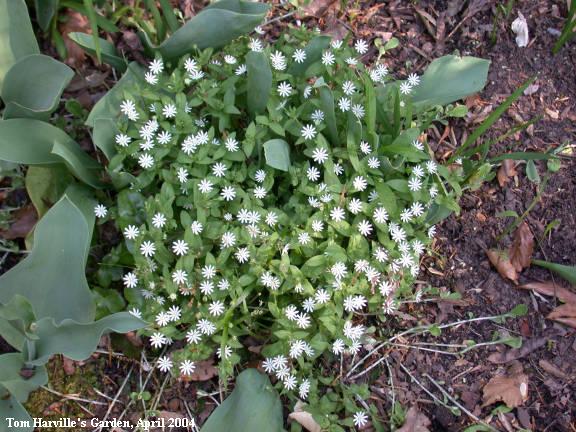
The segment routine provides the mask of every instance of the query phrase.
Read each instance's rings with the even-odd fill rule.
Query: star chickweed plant
[[[366,41],[333,41],[316,53],[305,49],[314,33],[296,29],[272,46],[253,38],[239,40],[217,54],[207,49],[168,65],[156,57],[143,79],[124,95],[115,139],[117,152],[107,169],[119,192],[115,206],[95,208],[97,217],[113,220],[124,239],[104,261],[128,267],[122,277],[131,312],[151,323],[144,333],[155,351],[168,350],[158,361],[158,369],[176,376],[192,374],[195,362],[217,356],[223,374],[230,374],[246,353],[242,342],[248,335],[264,341],[262,368],[275,379],[276,387],[289,397],[308,400],[311,405],[320,398],[319,386],[334,372],[326,365],[361,353],[404,300],[420,296],[412,290],[421,258],[435,233],[426,218],[433,203],[452,199],[443,179],[450,171],[436,163],[426,143],[426,130],[432,120],[444,118],[442,107],[413,115],[412,93],[421,83],[414,73],[401,82],[392,80],[385,63],[363,66],[360,57],[369,49]],[[247,57],[251,51],[264,54],[270,67],[272,83],[265,110],[258,115],[249,115],[249,98],[261,96],[249,93]],[[291,73],[293,66],[309,62],[305,74]],[[365,425],[366,415],[359,409],[352,423]],[[278,161],[290,162],[284,169]]]

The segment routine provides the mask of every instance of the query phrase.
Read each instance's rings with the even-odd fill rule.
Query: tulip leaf
[[[6,399],[0,399],[0,418],[5,419],[12,418],[14,422],[20,422],[17,424],[27,424],[31,426],[13,427],[15,426],[10,427],[8,421],[4,421],[0,423],[0,432],[33,432],[34,429],[33,424],[33,420],[21,403],[16,400],[12,395]]]
[[[94,224],[93,201],[79,185],[70,186],[64,195],[45,215],[35,227],[33,248],[29,255],[18,264],[0,277],[0,303],[7,304],[16,294],[28,298],[37,319],[49,317],[59,322],[69,318],[82,323],[94,321],[95,308],[85,275],[85,268]]]
[[[93,187],[99,188],[103,185],[98,178],[98,173],[102,167],[82,150],[78,144],[61,129],[39,120],[29,119],[11,119],[0,121],[0,159],[5,161],[23,164],[48,166],[65,164],[77,178]]]
[[[288,71],[291,75],[300,76],[304,75],[306,72],[312,65],[321,60],[323,52],[330,46],[331,37],[326,36],[317,36],[311,40],[305,49],[304,49],[306,56],[302,63],[293,62]]]
[[[30,392],[47,383],[48,378],[46,370],[44,366],[36,367],[33,371],[33,375],[27,379],[21,376],[20,371],[26,367],[22,353],[10,353],[0,355],[0,395],[5,396],[1,393],[6,391],[15,398],[18,402],[26,402]]]
[[[284,171],[288,171],[290,167],[290,157],[289,146],[287,142],[281,139],[273,139],[268,141],[263,145],[264,149],[265,157],[267,165],[276,169]]]
[[[231,424],[235,432],[251,432],[255,431],[278,432],[283,431],[282,405],[279,397],[270,382],[268,377],[262,374],[255,369],[247,369],[237,376],[235,389],[231,394],[210,416],[202,428],[200,432],[219,432],[231,430]]]
[[[52,20],[58,9],[59,5],[59,0],[34,0],[35,7],[37,20],[39,25],[42,30],[47,31]]]
[[[463,57],[452,55],[447,55],[434,60],[428,67],[421,78],[421,83],[413,90],[412,99],[416,109],[425,109],[433,106],[444,105],[457,101],[482,90],[486,83],[490,61],[483,59],[467,56]]]
[[[103,62],[110,65],[117,70],[123,73],[127,68],[127,63],[117,51],[114,45],[106,40],[98,38],[101,57]],[[91,55],[96,56],[96,48],[94,38],[92,35],[79,32],[71,32],[69,35],[70,39]]]
[[[35,166],[28,166],[25,179],[25,185],[29,197],[37,211],[39,219],[47,212],[49,208],[59,200],[68,186],[73,180],[73,178],[64,165],[53,165],[49,167]]]
[[[39,48],[33,31],[26,4],[24,0],[0,0],[0,87],[1,87],[5,76],[9,69],[20,59],[28,55],[39,53]]]
[[[532,263],[539,266],[547,269],[557,274],[561,277],[569,282],[573,285],[576,285],[576,266],[570,266],[539,260],[532,260]]]
[[[52,318],[44,318],[36,322],[35,335],[39,338],[33,342],[35,350],[33,359],[30,363],[36,365],[41,365],[46,363],[52,355],[61,354],[73,360],[85,360],[93,353],[103,335],[111,332],[124,333],[146,327],[147,323],[127,312],[119,312],[105,317],[97,321],[85,323],[81,323],[71,319],[66,319],[57,325]],[[24,349],[24,354],[33,354]]]
[[[267,56],[262,52],[257,52],[251,51],[246,55],[247,73],[247,95],[248,109],[251,115],[263,112],[266,108],[272,86],[272,74],[269,62]]]
[[[47,121],[52,113],[58,106],[62,93],[74,76],[74,72],[63,63],[43,54],[34,54],[22,58],[5,74],[1,95],[6,107],[3,115],[4,119],[17,118],[32,118]]]
[[[208,48],[219,48],[240,36],[253,30],[263,19],[269,8],[267,4],[238,0],[222,0],[205,8],[161,44],[158,48],[163,58],[169,60],[177,58],[191,51],[194,46],[201,50]]]

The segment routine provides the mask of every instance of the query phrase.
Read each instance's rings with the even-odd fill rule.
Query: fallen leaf
[[[563,302],[576,304],[576,293],[573,292],[551,281],[545,282],[531,282],[518,287],[524,289],[532,290],[544,295],[549,296],[555,296]]]
[[[504,187],[508,183],[510,179],[517,175],[517,171],[515,169],[515,162],[509,159],[505,159],[502,163],[497,173],[497,177],[500,187]]]
[[[13,240],[19,238],[25,238],[37,222],[37,214],[34,206],[30,204],[19,209],[12,214],[14,221],[6,231],[0,231],[0,237],[9,240]]]
[[[530,266],[531,257],[533,253],[534,245],[534,238],[530,229],[527,223],[523,222],[515,232],[514,239],[509,251],[510,262],[518,272]]]
[[[542,359],[540,360],[539,361],[539,366],[547,372],[554,376],[564,380],[568,380],[571,378],[556,366],[553,364],[547,361],[547,360]]]
[[[303,411],[295,412],[290,413],[288,417],[298,423],[303,427],[310,432],[321,432],[321,428],[319,424],[315,421],[313,417],[310,413]]]
[[[402,427],[397,430],[397,432],[430,432],[427,426],[431,426],[431,421],[413,405],[408,411],[406,415],[406,419]]]
[[[63,20],[59,27],[60,34],[62,35],[67,52],[67,58],[63,61],[71,67],[78,67],[85,61],[86,55],[85,51],[78,45],[69,38],[68,34],[72,32],[92,33],[89,21],[87,17],[71,9],[67,9]]]
[[[511,264],[510,260],[506,251],[494,249],[492,249],[485,251],[488,257],[493,266],[497,269],[498,273],[504,278],[508,279],[517,284],[518,274],[516,268]]]
[[[187,380],[192,381],[206,381],[212,378],[218,374],[218,370],[213,364],[213,359],[201,361],[195,363],[196,367],[194,373],[193,373],[187,377]]]
[[[524,339],[521,347],[507,350],[505,351],[492,354],[488,357],[489,361],[496,364],[504,364],[521,358],[527,355],[543,346],[552,338],[558,335],[560,330],[552,328],[544,330],[541,336],[529,339]]]
[[[526,20],[520,10],[518,13],[518,17],[512,22],[511,27],[512,31],[516,34],[516,42],[518,47],[526,47],[529,41],[529,37],[528,26]]]
[[[62,356],[62,360],[63,362],[62,364],[64,372],[69,376],[74,375],[76,370],[75,369],[75,361],[64,356]]]
[[[520,366],[515,365],[509,369],[506,375],[493,377],[483,388],[483,406],[487,406],[497,402],[502,401],[510,408],[514,408],[522,405],[528,398],[528,376],[524,374]]]
[[[531,95],[537,92],[539,88],[539,84],[531,84],[523,91],[524,95]]]
[[[559,112],[548,108],[545,108],[546,113],[554,120],[558,120],[559,116]]]
[[[555,321],[560,322],[566,325],[576,328],[576,304],[567,303],[556,308],[547,316],[547,318]]]
[[[308,5],[303,8],[303,10],[306,16],[313,16],[317,18],[321,18],[329,9],[334,8],[335,10],[339,10],[340,2],[337,0],[312,0]]]

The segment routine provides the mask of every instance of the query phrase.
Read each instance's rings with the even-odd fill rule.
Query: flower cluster
[[[107,168],[114,183],[125,185],[112,208],[96,207],[97,217],[114,219],[125,240],[113,253],[127,269],[122,277],[132,313],[152,323],[146,332],[154,349],[175,346],[157,362],[160,370],[186,376],[194,372],[194,362],[216,355],[227,371],[245,355],[242,342],[247,335],[265,338],[263,369],[276,378],[277,386],[288,394],[313,403],[320,373],[314,366],[320,358],[337,360],[361,352],[374,331],[373,324],[384,323],[397,309],[401,300],[414,295],[411,286],[419,273],[419,261],[435,231],[425,220],[430,206],[443,195],[439,169],[425,144],[425,133],[412,118],[411,94],[421,81],[414,73],[401,82],[393,80],[383,62],[368,68],[358,60],[370,47],[365,41],[330,41],[298,31],[290,44],[267,45],[260,39],[239,40],[220,53],[200,52],[167,66],[159,57],[152,62],[142,81],[123,96],[115,139],[117,153]],[[265,108],[260,115],[250,115],[250,98],[263,96],[250,93],[249,52],[262,54],[270,67],[272,82]],[[360,427],[367,423],[367,415],[358,409],[353,422]],[[277,160],[290,161],[286,172]]]

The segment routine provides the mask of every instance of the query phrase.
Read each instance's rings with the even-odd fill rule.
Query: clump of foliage
[[[369,50],[366,41],[334,40],[307,30],[293,29],[270,47],[257,38],[241,39],[219,52],[204,49],[166,63],[158,56],[145,71],[133,71],[134,79],[115,96],[120,115],[107,139],[99,143],[111,157],[107,172],[119,192],[113,205],[101,204],[94,209],[101,222],[113,221],[125,238],[106,258],[106,265],[128,266],[122,278],[131,313],[151,323],[143,333],[150,336],[150,345],[159,351],[172,344],[176,346],[158,360],[159,370],[176,375],[191,375],[197,361],[218,355],[222,377],[229,376],[245,355],[242,339],[249,336],[265,340],[263,369],[275,377],[276,387],[290,398],[307,400],[312,407],[322,403],[323,386],[334,380],[336,373],[328,366],[363,351],[401,301],[421,297],[412,290],[421,257],[435,232],[433,224],[442,210],[459,208],[456,202],[465,179],[460,161],[447,168],[437,163],[427,144],[426,131],[432,122],[466,114],[465,107],[448,105],[445,96],[425,93],[438,82],[433,69],[422,77],[412,74],[402,81],[395,81],[383,60],[366,68],[360,58]],[[347,409],[357,427],[366,422],[367,416],[353,405]],[[100,272],[103,278],[110,277],[106,267]]]

